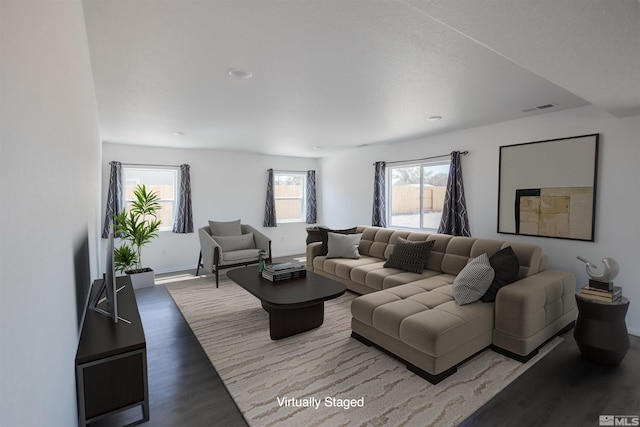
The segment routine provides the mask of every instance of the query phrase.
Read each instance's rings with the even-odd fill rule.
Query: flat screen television
[[[114,230],[113,221],[109,225],[109,234],[107,252],[105,273],[103,275],[103,279],[99,289],[93,296],[90,302],[90,308],[95,311],[109,317],[116,323],[120,320],[130,324],[130,322],[118,316],[118,309],[117,292],[123,288],[118,289],[117,286],[114,256]]]

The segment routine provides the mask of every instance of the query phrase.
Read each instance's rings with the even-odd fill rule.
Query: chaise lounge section
[[[322,243],[310,243],[307,247],[307,268],[318,274],[343,282],[349,289],[361,295],[352,302],[352,336],[368,345],[375,345],[404,362],[410,369],[435,384],[453,373],[458,365],[488,347],[523,362],[534,356],[542,345],[556,335],[572,327],[576,318],[575,297],[575,278],[571,273],[546,269],[548,259],[542,255],[540,247],[529,244],[397,230],[375,227],[359,226],[350,232],[361,234],[358,246],[359,258],[331,258],[321,254]],[[453,283],[469,262],[484,254],[490,257],[509,246],[517,257],[517,277],[514,282],[499,289],[493,302],[479,301],[461,305],[456,301]],[[421,273],[385,266],[400,238],[413,242],[434,241]]]

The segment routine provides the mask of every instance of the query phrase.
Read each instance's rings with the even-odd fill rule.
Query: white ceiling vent
[[[546,109],[555,107],[556,105],[552,103],[548,103],[550,104],[546,104],[534,107],[528,108],[521,111],[523,112],[528,112]]]

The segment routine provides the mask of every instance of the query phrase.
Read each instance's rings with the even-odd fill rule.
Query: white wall
[[[4,426],[72,426],[77,424],[76,391],[74,363],[80,323],[91,279],[97,269],[97,228],[100,142],[95,99],[81,2],[68,0],[63,2],[39,1],[0,2],[2,77],[0,176],[0,240],[0,424]]]
[[[603,257],[612,257],[620,263],[621,271],[614,283],[623,287],[623,294],[631,300],[631,308],[626,319],[629,332],[640,336],[640,311],[633,309],[634,305],[640,303],[640,266],[638,262],[640,235],[640,228],[638,224],[640,176],[638,169],[640,162],[640,116],[618,120],[592,106],[575,109],[517,120],[396,144],[365,147],[337,156],[322,159],[319,171],[319,186],[322,190],[322,206],[319,222],[334,227],[344,227],[360,224],[371,224],[373,180],[373,162],[382,160],[386,161],[407,160],[449,153],[454,150],[469,150],[469,155],[462,158],[465,191],[472,235],[476,237],[525,242],[540,245],[549,257],[551,268],[574,272],[580,288],[588,279],[583,264],[575,258],[580,254],[598,265]],[[497,234],[497,206],[499,146],[587,134],[600,133],[600,143],[596,217],[595,242],[587,242]]]
[[[244,223],[252,225],[272,239],[272,252],[275,257],[304,253],[307,223],[283,223],[274,228],[263,228],[265,196],[268,169],[304,171],[317,168],[317,159],[269,156],[238,152],[210,150],[187,150],[104,143],[102,158],[103,202],[106,198],[110,160],[117,160],[123,163],[173,165],[179,165],[185,163],[190,165],[194,218],[194,233],[178,234],[168,231],[160,232],[160,237],[142,249],[142,263],[160,273],[196,268],[200,246],[196,229],[208,225],[208,220],[228,221],[239,219]]]

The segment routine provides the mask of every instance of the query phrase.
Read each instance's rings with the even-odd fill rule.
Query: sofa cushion
[[[384,262],[378,258],[374,257],[369,257],[378,261],[374,262],[363,265],[356,266],[351,270],[350,275],[350,280],[356,283],[363,285],[366,283],[368,274],[375,271],[383,268]],[[381,287],[378,289],[382,289]]]
[[[407,299],[401,299],[378,306],[373,313],[372,326],[387,335],[399,340],[400,338],[400,330],[402,322],[410,316],[424,311],[428,308],[418,302]]]
[[[409,233],[386,228],[370,227],[363,231],[363,234],[360,249],[361,253],[379,258],[382,260],[386,260],[385,252],[389,244],[394,236],[405,236]]]
[[[216,235],[212,236],[215,241],[219,244],[223,252],[233,251],[247,249],[253,249],[256,247],[254,241],[254,234],[251,232],[245,234],[229,236],[221,235],[220,236]]]
[[[385,279],[393,275],[403,273],[403,270],[390,268],[384,268],[382,264],[371,264],[354,269],[352,272],[352,277],[354,277],[353,273],[356,273],[359,278],[361,271],[366,271],[362,284],[370,288],[378,290],[382,290]],[[411,275],[416,273],[407,273]]]
[[[328,247],[327,258],[344,258],[357,259],[361,256],[358,251],[358,247],[361,236],[361,234],[350,234],[346,235],[330,232],[328,234]]]
[[[424,269],[427,259],[434,245],[434,241],[426,241],[410,242],[400,237],[399,237],[393,249],[393,251],[384,265],[384,267],[397,268],[411,272],[418,273],[422,273]]]
[[[351,304],[351,315],[369,326],[373,327],[373,318],[374,312],[378,307],[391,302],[403,300],[402,298],[390,292],[376,292],[360,296],[354,299]]]
[[[487,337],[486,345],[491,344],[491,333],[494,323],[494,311],[493,304],[474,304],[462,306],[451,300],[431,309],[422,311],[405,318],[401,325],[399,333],[400,340],[408,345],[429,355],[438,357],[455,350],[462,345],[483,335]]]
[[[537,273],[541,271],[542,257],[541,248],[538,246],[524,243],[514,242],[505,243],[505,246],[511,246],[514,252],[517,256],[520,264],[518,276],[518,280]]]
[[[448,286],[451,290],[451,295],[453,295],[452,287],[451,286],[454,280],[455,280],[455,276],[447,274],[440,274],[436,273],[435,275],[425,279],[421,279],[416,281],[411,282],[411,285],[419,287],[426,291],[431,291],[435,289],[440,288],[444,286]]]
[[[432,356],[440,356],[453,350],[462,344],[492,330],[494,321],[493,304],[473,304],[461,307],[453,299],[451,285],[442,286],[430,292],[411,283],[369,294],[355,298],[351,305],[351,311],[354,318],[361,322],[378,330],[383,333]],[[434,281],[434,277],[424,281]],[[490,333],[488,339],[490,344]]]
[[[331,273],[339,277],[349,280],[351,276],[351,272],[353,268],[364,265],[365,265],[380,261],[375,258],[369,257],[361,257],[357,259],[334,258],[330,259],[326,259],[324,263],[324,268],[334,272]],[[332,267],[329,265],[334,263],[335,267]]]
[[[225,222],[215,221],[209,221],[209,225],[211,230],[211,236],[227,236],[242,235],[240,220],[239,218],[238,220]]]
[[[511,246],[507,246],[494,254],[488,259],[495,272],[495,276],[489,288],[482,297],[482,302],[490,302],[495,301],[498,290],[502,287],[516,281],[518,276],[519,268],[519,261]]]
[[[327,255],[328,251],[328,232],[340,234],[356,234],[357,230],[357,227],[347,229],[339,230],[335,230],[327,228],[323,228],[319,229],[320,234],[322,243],[319,255],[323,256]]]
[[[471,250],[477,238],[473,238],[456,236],[449,241],[445,252],[443,258],[441,266],[441,271],[445,273],[456,275],[460,273],[465,267],[468,264],[469,260],[476,257],[470,257]]]
[[[391,275],[386,276],[383,281],[383,289],[387,289],[414,282],[427,278],[439,275],[440,273],[428,270],[424,270],[421,274],[401,270],[401,271]]]
[[[455,278],[453,285],[454,297],[457,303],[461,305],[469,304],[479,300],[484,294],[492,283],[495,273],[489,261],[487,254],[485,253],[470,261]]]

